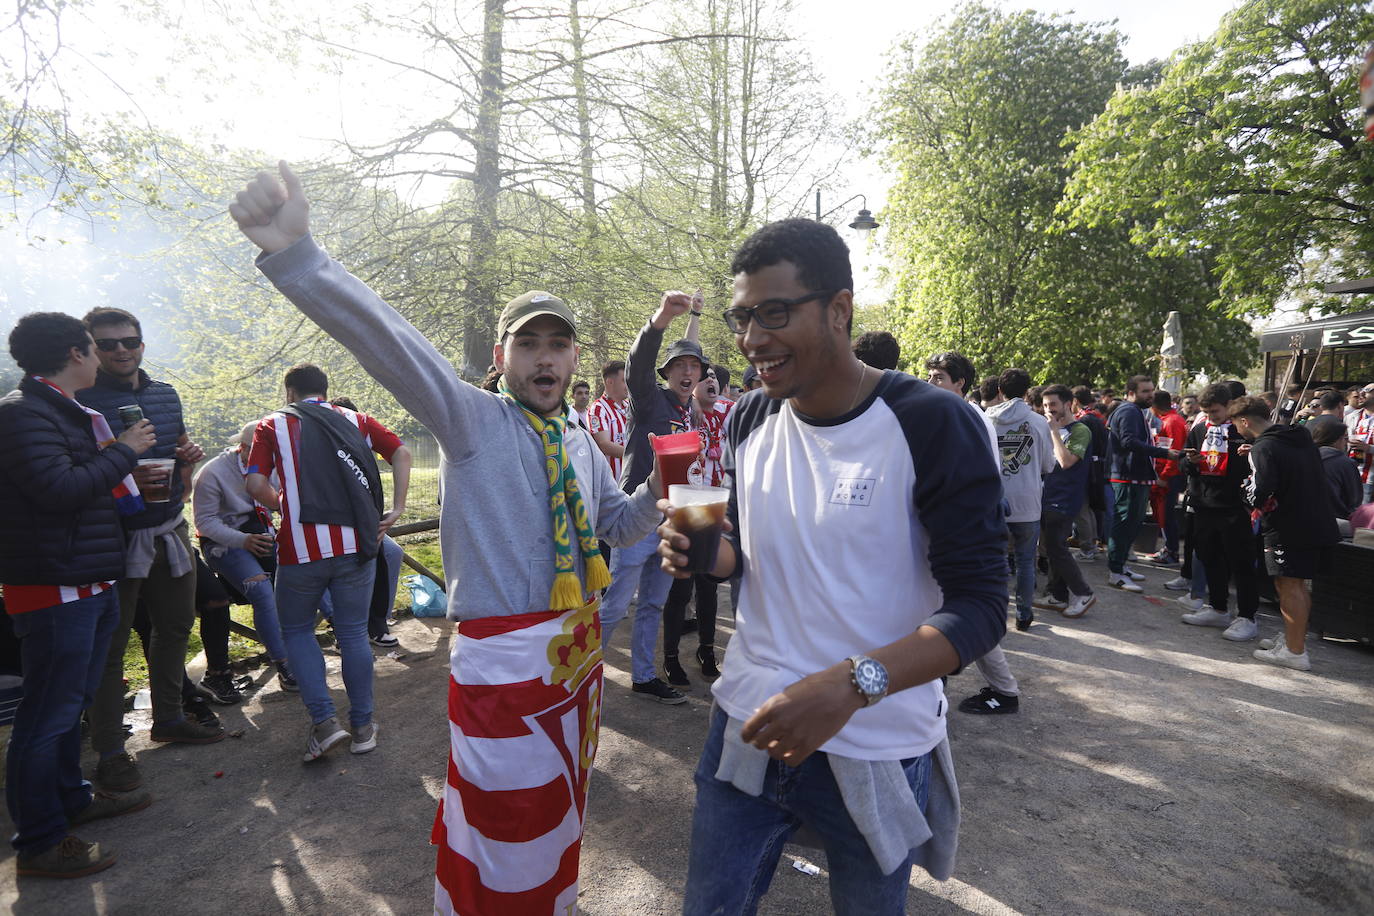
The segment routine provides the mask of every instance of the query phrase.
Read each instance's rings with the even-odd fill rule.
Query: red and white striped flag
[[[450,754],[446,784],[431,839],[438,846],[434,913],[478,916],[573,916],[577,911],[578,869],[588,783],[597,745],[603,676],[598,603],[594,600],[579,609],[460,621],[454,636],[449,697]]]

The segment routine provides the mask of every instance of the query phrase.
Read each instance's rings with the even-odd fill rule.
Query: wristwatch
[[[690,314],[694,316],[701,316],[703,311],[698,310],[690,310]]]
[[[856,690],[865,701],[865,706],[872,706],[888,694],[889,676],[885,667],[875,659],[862,655],[855,655],[848,658],[851,665],[851,682]]]

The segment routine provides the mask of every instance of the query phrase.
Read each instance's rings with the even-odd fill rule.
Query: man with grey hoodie
[[[999,391],[986,411],[997,433],[1005,498],[1008,505],[1007,523],[1011,539],[1016,579],[1017,629],[1026,630],[1033,618],[1032,603],[1034,597],[1036,552],[1041,515],[1042,479],[1055,468],[1055,460],[1050,428],[1045,418],[1034,412],[1023,398],[1030,387],[1030,376],[1024,369],[1011,368],[1002,372],[998,379]]]
[[[629,495],[618,488],[589,433],[568,423],[566,394],[578,363],[576,318],[568,304],[547,292],[531,291],[506,303],[497,323],[493,362],[502,373],[500,395],[462,382],[451,364],[419,331],[319,247],[310,234],[307,199],[299,178],[282,161],[280,178],[263,171],[238,194],[229,211],[243,233],[262,250],[256,265],[302,312],[352,353],[361,365],[434,435],[440,446],[443,491],[463,498],[444,500],[440,515],[440,546],[447,578],[448,616],[458,622],[451,637],[448,738],[451,745],[448,775],[431,839],[438,848],[434,912],[569,912],[577,906],[577,867],[588,780],[595,755],[603,676],[596,594],[608,578],[597,538],[619,547],[642,541],[660,521],[656,473]],[[481,715],[466,715],[480,696]],[[530,729],[537,722],[556,722],[558,727]],[[503,839],[488,836],[497,824]]]

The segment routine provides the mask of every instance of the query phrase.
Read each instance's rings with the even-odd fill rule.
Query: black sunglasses
[[[115,338],[93,339],[99,350],[106,352],[113,352],[121,345],[127,350],[131,351],[140,348],[143,342],[141,336],[132,336],[121,338]]]
[[[745,333],[750,323],[755,320],[764,329],[781,329],[787,325],[792,308],[813,300],[822,299],[828,300],[839,291],[834,289],[817,291],[792,299],[781,298],[766,300],[752,307],[733,307],[725,310],[722,314],[725,322],[731,331],[736,334]]]

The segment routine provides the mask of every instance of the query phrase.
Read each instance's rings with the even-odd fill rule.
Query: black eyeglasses
[[[750,323],[755,320],[764,329],[781,329],[787,325],[792,308],[813,300],[822,299],[828,300],[839,291],[831,289],[813,292],[793,299],[780,298],[767,300],[752,307],[733,307],[725,310],[722,314],[725,322],[731,331],[736,334],[745,333]]]
[[[132,337],[96,339],[94,341],[99,350],[107,352],[112,352],[122,345],[125,350],[131,351],[140,348],[143,342],[141,336],[130,336]]]

